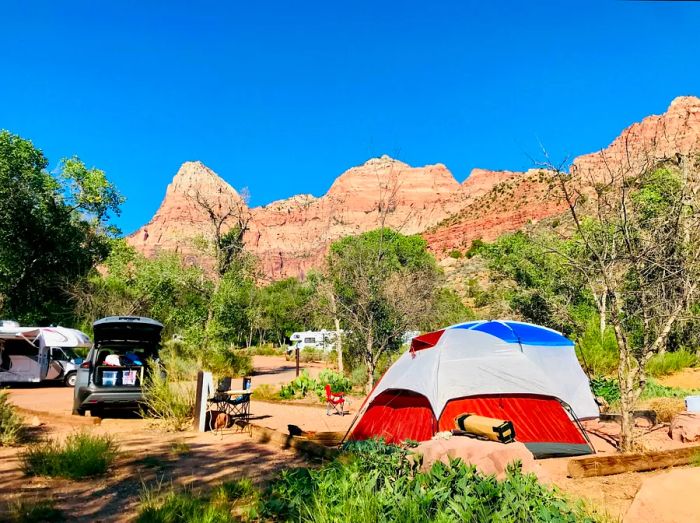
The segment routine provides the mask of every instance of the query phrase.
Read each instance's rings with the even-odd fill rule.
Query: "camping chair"
[[[326,400],[326,413],[329,417],[332,411],[343,416],[345,403],[344,393],[334,393],[332,392],[330,384],[325,384]]]
[[[227,400],[228,408],[228,413],[235,422],[237,420],[241,422],[241,427],[244,428],[249,427],[250,415],[250,399],[251,393],[244,393],[234,398],[230,398]],[[252,383],[251,377],[243,377],[242,390],[246,391],[250,391]]]
[[[231,385],[231,377],[224,377],[219,380],[218,384],[213,396],[207,399],[207,403],[210,411],[213,410],[219,412],[227,413],[227,400],[230,398],[224,393],[230,389]],[[215,416],[212,415],[210,421],[210,430],[214,431]]]

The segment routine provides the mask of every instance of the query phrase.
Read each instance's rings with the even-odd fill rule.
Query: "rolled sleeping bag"
[[[504,443],[509,443],[515,441],[515,430],[512,421],[496,419],[477,415],[469,413],[465,413],[455,417],[455,424],[458,429],[468,434],[494,441]]]

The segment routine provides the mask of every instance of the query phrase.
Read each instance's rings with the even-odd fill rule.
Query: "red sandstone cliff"
[[[443,257],[453,249],[464,251],[476,237],[490,241],[505,233],[517,231],[527,224],[565,212],[564,202],[557,198],[557,192],[549,190],[547,177],[536,168],[524,174],[507,179],[476,200],[469,202],[457,213],[424,234],[432,251],[439,257]],[[695,97],[679,97],[674,100],[665,114],[649,116],[627,128],[605,149],[576,158],[572,163],[571,171],[574,176],[580,176],[584,183],[594,182],[612,173],[616,176],[632,173],[642,165],[651,165],[657,161],[693,151],[700,151],[700,99]]]
[[[492,178],[487,171],[478,170],[461,186],[443,164],[416,167],[384,156],[368,160],[362,165],[350,169],[337,178],[325,195],[319,198],[308,195],[301,195],[247,210],[250,214],[249,230],[245,238],[247,248],[259,258],[264,274],[271,279],[302,275],[319,264],[330,242],[346,235],[359,233],[385,225],[408,234],[422,232],[459,210],[467,201],[487,192],[501,179],[512,177],[514,173],[498,172]],[[187,256],[203,258],[202,252],[195,247],[194,238],[211,234],[210,222],[193,196],[198,193],[208,199],[214,199],[219,208],[228,209],[233,201],[240,201],[240,196],[228,184],[199,162],[186,162],[175,176],[158,211],[151,221],[128,238],[129,243],[150,257],[160,250],[174,250]]]
[[[345,235],[362,233],[384,224],[407,233],[423,232],[431,250],[440,258],[453,249],[465,250],[475,238],[493,240],[502,234],[520,229],[525,225],[563,212],[565,207],[549,191],[546,177],[537,168],[524,173],[474,169],[465,182],[460,185],[442,163],[416,168],[383,155],[350,169],[337,178],[326,194],[318,198],[310,195],[301,195],[244,211],[250,212],[249,230],[245,239],[247,248],[259,258],[263,272],[270,279],[303,275],[311,268],[319,266],[330,242]],[[225,210],[235,205],[242,206],[242,199],[233,188],[200,162],[185,162],[175,176],[158,211],[150,222],[128,238],[130,244],[150,257],[162,249],[178,251],[187,256],[202,257],[193,240],[211,233],[206,215],[192,196],[198,194],[213,203],[216,208]],[[682,97],[675,99],[665,114],[648,117],[628,128],[606,149],[574,159],[572,171],[596,177],[607,170],[623,171],[636,163],[696,150],[700,136],[700,98]]]

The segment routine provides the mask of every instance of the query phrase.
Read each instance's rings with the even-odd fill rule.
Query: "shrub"
[[[450,251],[449,256],[454,259],[459,259],[463,257],[463,253],[460,251],[456,249],[454,249]]]
[[[354,367],[350,375],[350,380],[353,387],[361,389],[365,388],[368,382],[367,369],[365,365],[359,365]]]
[[[250,375],[253,370],[251,354],[245,350],[241,349],[219,347],[206,352],[207,356],[203,362],[203,366],[208,370],[219,376],[230,376],[237,377]]]
[[[685,410],[685,404],[684,399],[659,397],[649,400],[646,406],[649,409],[654,410],[657,416],[657,421],[669,423],[675,416],[675,415]]]
[[[136,521],[140,523],[227,523],[255,519],[257,515],[256,508],[259,502],[259,492],[249,479],[225,482],[217,488],[208,493],[198,495],[191,491],[178,492],[171,490],[163,494],[159,489],[153,490],[143,489],[141,496],[141,509]]]
[[[662,354],[656,354],[647,362],[646,370],[650,376],[664,376],[694,365],[698,362],[695,354],[685,350],[679,350],[674,352],[666,352]]]
[[[607,328],[601,337],[598,317],[594,315],[586,321],[583,332],[576,341],[576,349],[577,355],[583,366],[587,371],[593,375],[609,375],[615,373],[617,369],[619,358],[619,353],[614,332],[611,328]]]
[[[256,387],[254,393],[255,399],[267,401],[276,401],[281,399],[280,394],[272,385],[268,384],[263,384]]]
[[[50,440],[31,446],[21,454],[22,467],[26,474],[32,475],[78,479],[104,474],[109,468],[118,454],[118,446],[109,436],[93,435],[86,433],[76,433],[68,436],[63,444],[56,441]]]
[[[691,389],[684,389],[672,387],[668,387],[660,384],[653,379],[649,379],[641,395],[640,399],[644,400],[656,398],[671,398],[682,399],[690,395],[698,395],[700,391]],[[609,403],[614,403],[620,399],[620,392],[619,385],[616,379],[601,377],[596,377],[590,381],[592,391],[595,396],[601,396]]]
[[[11,523],[32,523],[55,522],[61,522],[66,520],[65,514],[60,510],[54,507],[52,501],[43,501],[32,503],[30,502],[18,501],[11,504],[9,514]]]
[[[4,390],[0,390],[0,446],[9,446],[17,444],[21,437],[24,428],[22,419],[17,413],[14,405],[10,403],[8,393]]]
[[[300,375],[290,382],[289,384],[282,386],[279,395],[282,399],[286,399],[303,398],[311,391],[315,390],[317,383],[311,378],[306,370],[303,370]]]
[[[286,350],[286,346],[275,347],[270,344],[263,345],[253,346],[247,349],[242,349],[246,353],[252,356],[281,356],[285,354]]]
[[[399,522],[434,521],[524,522],[528,521],[569,522],[596,522],[596,517],[585,512],[582,505],[572,505],[556,491],[539,483],[534,475],[523,475],[519,463],[510,464],[504,481],[480,474],[476,468],[457,459],[447,464],[438,461],[428,472],[419,472],[420,459],[409,460],[405,449],[372,440],[347,444],[342,455],[320,467],[284,470],[263,495],[247,480],[226,483],[208,493],[178,492],[171,490],[163,495],[146,491],[142,496],[141,510],[137,520],[142,523],[182,522],[279,521],[349,522],[354,521],[395,521]]]
[[[352,388],[352,384],[350,380],[338,372],[327,369],[324,369],[319,375],[318,379],[311,378],[306,370],[302,371],[301,375],[282,387],[279,393],[279,397],[283,399],[289,399],[302,398],[315,393],[321,402],[325,400],[325,385],[330,384],[333,392],[349,392]]]
[[[511,464],[503,481],[479,473],[474,467],[456,459],[448,464],[436,462],[428,472],[418,472],[419,460],[408,461],[407,450],[370,441],[345,447],[350,452],[317,469],[301,468],[283,471],[279,479],[272,483],[264,498],[263,516],[273,520],[294,521],[477,521],[481,522],[526,521],[550,521],[563,522],[596,521],[579,506],[572,506],[557,492],[539,483],[534,475],[523,475],[519,464]]]
[[[190,383],[171,383],[165,376],[160,365],[154,364],[143,384],[143,404],[142,413],[143,417],[159,420],[167,430],[180,431],[188,429],[191,425],[194,413],[195,393]]]

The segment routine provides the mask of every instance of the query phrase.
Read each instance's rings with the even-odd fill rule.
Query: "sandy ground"
[[[263,482],[281,468],[304,463],[304,458],[293,452],[253,442],[247,435],[230,433],[218,434],[189,432],[177,434],[158,432],[140,418],[104,418],[98,426],[93,418],[70,416],[73,390],[65,387],[25,386],[10,389],[10,400],[24,411],[29,420],[36,415],[43,424],[37,430],[37,436],[63,437],[76,429],[114,435],[123,450],[113,474],[108,477],[87,481],[52,480],[43,478],[28,478],[22,473],[18,459],[18,449],[0,449],[0,507],[3,501],[54,499],[57,506],[77,521],[130,521],[135,514],[143,485],[153,488],[157,486],[188,485],[197,488],[244,476]],[[571,497],[584,499],[616,520],[624,515],[644,480],[660,472],[628,474],[574,480],[566,476],[567,459],[539,460],[554,484]],[[312,401],[291,404],[255,400],[255,391],[251,405],[252,422],[287,433],[290,423],[308,431],[347,431],[362,403],[362,398],[352,398],[344,416],[335,415],[327,416],[323,405]],[[253,391],[262,384],[277,386],[287,383],[295,377],[295,364],[280,357],[254,357]],[[664,384],[700,388],[700,373],[689,368],[677,377],[664,378]],[[647,448],[661,449],[673,446],[663,427],[644,435],[643,442]],[[612,454],[616,450],[603,439],[592,435],[592,443],[600,455]],[[313,377],[323,369],[323,364],[302,364]],[[185,442],[189,451],[180,455],[173,450],[173,444]]]

